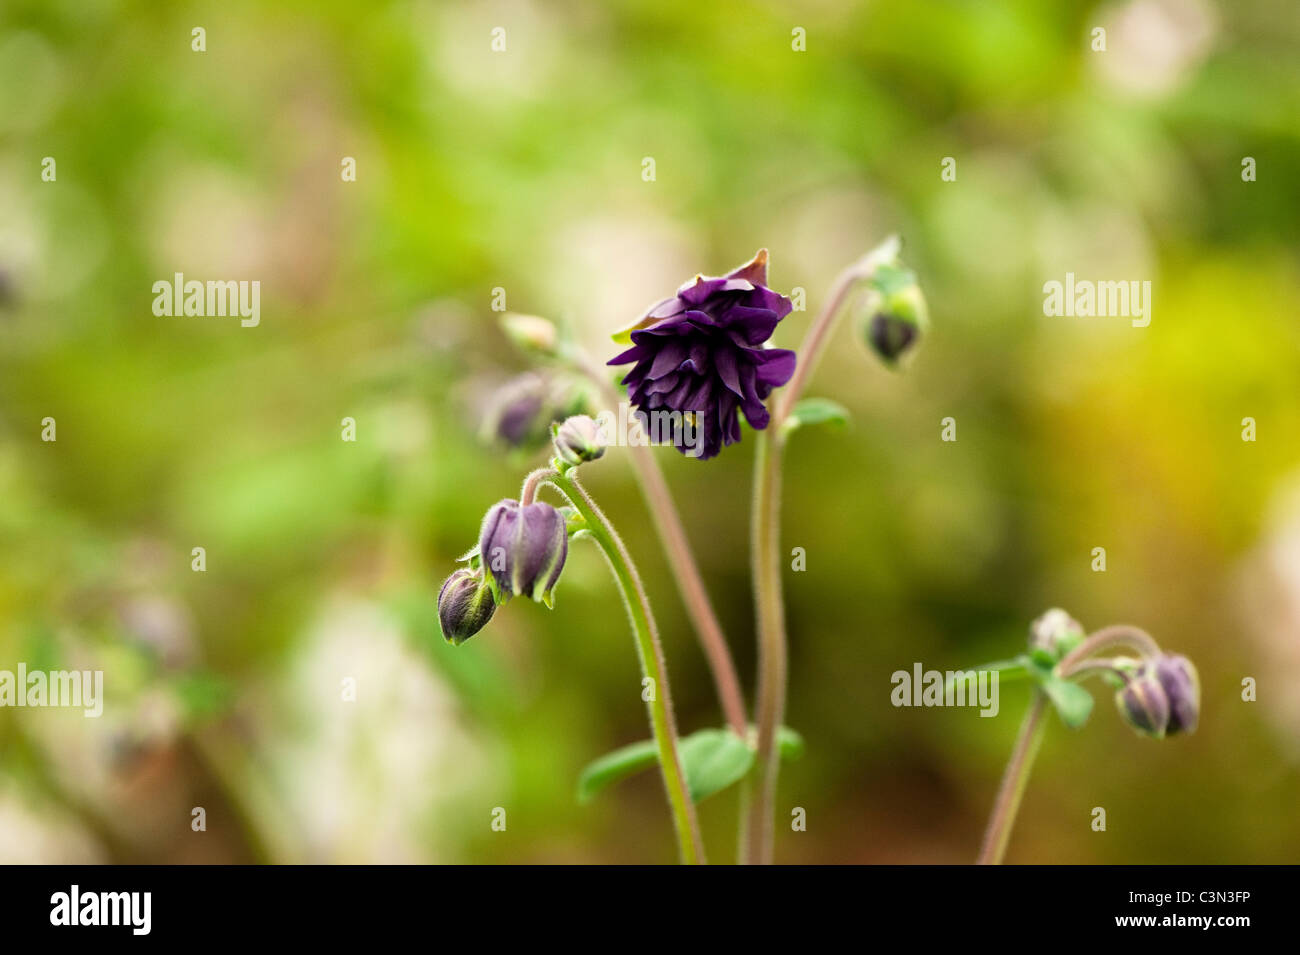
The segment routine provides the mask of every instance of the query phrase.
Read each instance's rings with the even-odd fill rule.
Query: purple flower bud
[[[656,304],[630,332],[632,347],[609,361],[609,365],[636,363],[622,381],[640,414],[660,412],[686,419],[698,432],[698,441],[675,443],[681,453],[707,460],[741,438],[738,412],[742,412],[753,429],[765,430],[771,417],[764,403],[773,389],[787,383],[795,371],[796,357],[794,351],[763,347],[780,321],[792,311],[792,302],[766,286],[767,252],[762,249],[752,261],[722,277],[711,278],[700,275],[680,288],[675,296]]]
[[[1168,735],[1194,732],[1198,723],[1200,700],[1200,690],[1198,674],[1194,666],[1186,657],[1179,655],[1162,655],[1155,664],[1155,674],[1169,702],[1170,713],[1167,730]]]
[[[510,448],[520,447],[537,443],[549,422],[549,390],[546,382],[540,376],[529,374],[513,380],[504,386],[494,395],[483,425],[484,437]]]
[[[527,373],[513,379],[500,388],[492,397],[482,425],[482,436],[485,441],[506,447],[533,450],[542,446],[551,435],[551,425],[589,408],[588,388],[573,376]]]
[[[557,429],[553,440],[557,455],[563,462],[574,466],[600,458],[605,453],[605,437],[596,421],[586,415],[577,415],[566,419]]]
[[[1115,698],[1119,711],[1129,725],[1142,734],[1161,739],[1166,733],[1170,718],[1170,704],[1160,681],[1152,674],[1149,666],[1145,666],[1138,674],[1130,678],[1124,687],[1117,691]]]
[[[455,645],[459,645],[483,628],[491,619],[495,611],[495,604],[488,583],[482,576],[462,567],[457,570],[443,583],[438,596],[438,612],[440,625],[445,639]]]
[[[479,540],[479,558],[491,576],[497,601],[502,604],[512,596],[523,595],[552,606],[552,592],[566,560],[568,539],[565,517],[549,503],[537,502],[523,506],[513,499],[506,499],[493,506],[484,517]]]

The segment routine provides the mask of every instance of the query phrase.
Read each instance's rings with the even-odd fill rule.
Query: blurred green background
[[[891,231],[900,233],[929,300],[934,329],[907,371],[887,372],[843,328],[810,388],[851,408],[853,427],[799,434],[787,464],[784,546],[806,548],[807,571],[785,575],[792,647],[787,720],[808,743],[780,781],[777,859],[806,862],[970,862],[1027,697],[1008,685],[996,720],[965,710],[892,708],[892,671],[965,667],[1019,652],[1032,617],[1060,604],[1090,627],[1130,621],[1198,663],[1204,689],[1201,730],[1160,744],[1135,737],[1103,696],[1084,731],[1051,724],[1007,858],[1024,862],[1296,862],[1300,857],[1300,20],[1283,0],[1076,2],[748,2],[178,3],[6,0],[0,6],[0,666],[103,668],[109,701],[99,721],[69,710],[0,709],[0,861],[672,861],[676,855],[659,781],[647,773],[578,806],[576,774],[594,756],[647,735],[636,663],[617,596],[594,547],[574,545],[552,612],[516,601],[462,648],[442,643],[434,610],[439,582],[474,540],[481,515],[543,457],[484,445],[479,428],[494,389],[529,366],[499,332],[492,290],[504,289],[509,309],[562,319],[596,356],[613,356],[608,334],[699,271],[718,274],[768,246],[774,288],[806,288],[809,308],[782,323],[775,343],[794,348],[836,272]],[[658,449],[751,697],[754,660],[746,522],[753,433],[708,464]],[[657,607],[683,730],[721,724],[710,680],[623,453],[590,466],[588,484],[629,541]],[[1080,278],[1153,281],[1152,323],[1043,316],[1042,286],[1070,270]],[[152,282],[174,274],[261,282],[261,323],[154,316]],[[735,791],[700,807],[713,859],[734,857]],[[807,832],[789,832],[791,806],[807,809]],[[1108,831],[1090,831],[1092,807],[1107,808]],[[958,441],[939,441],[944,417],[956,418]],[[1241,701],[1242,678],[1258,681],[1258,701]],[[493,807],[507,809],[507,831],[491,831]],[[1092,548],[1106,547],[1107,571],[1092,571]],[[57,420],[57,442],[41,441],[43,418]],[[355,418],[357,441],[340,440],[342,418]]]

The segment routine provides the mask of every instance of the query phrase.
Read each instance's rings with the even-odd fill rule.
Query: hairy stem
[[[1046,696],[1037,688],[1020,729],[1013,752],[1004,772],[993,810],[988,823],[977,864],[1001,864],[1019,807],[1043,734]]]
[[[783,437],[782,428],[828,344],[855,286],[871,277],[879,266],[897,257],[899,240],[893,235],[841,272],[801,344],[796,370],[789,383],[774,397],[768,430],[757,435],[751,537],[754,593],[758,636],[757,762],[762,773],[755,798],[750,801],[742,861],[767,864],[773,860],[774,810],[779,768],[779,750],[774,741],[784,713],[787,676],[787,647],[780,563],[780,504]]]
[[[657,745],[659,762],[672,813],[682,862],[686,864],[704,864],[705,856],[694,804],[687,788],[677,746],[677,733],[665,660],[647,595],[627,549],[611,524],[579,482],[575,471],[550,477],[549,482],[559,489],[587,522],[587,528],[603,553],[616,579],[630,620],[643,674],[654,681],[647,706],[652,732]]]
[[[534,470],[527,475],[521,489],[520,500],[521,507],[532,504],[535,500],[538,491],[542,484],[553,480],[558,473],[554,468],[548,467]]]
[[[650,447],[637,445],[628,447],[633,468],[678,589],[708,663],[725,718],[732,731],[744,738],[747,731],[746,709],[742,689],[726,638],[711,604],[694,557],[680,516],[662,471]],[[602,397],[612,409],[617,407],[620,397],[601,367],[596,365],[585,355],[575,352],[568,359],[601,390]]]

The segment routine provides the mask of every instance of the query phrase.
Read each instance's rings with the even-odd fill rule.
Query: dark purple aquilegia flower
[[[762,430],[769,424],[769,413],[763,402],[774,388],[785,384],[795,372],[795,351],[763,347],[781,319],[793,310],[790,300],[766,287],[767,251],[761,249],[751,262],[720,278],[699,276],[679,289],[676,295],[655,305],[630,333],[633,346],[607,363],[611,365],[637,363],[623,379],[643,427],[655,433],[653,422],[647,427],[646,416],[657,411],[680,413],[685,427],[673,424],[673,442],[685,455],[708,459],[742,438],[737,412],[742,411],[751,427]],[[694,441],[682,440],[693,433]]]

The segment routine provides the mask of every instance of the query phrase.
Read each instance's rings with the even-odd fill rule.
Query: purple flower
[[[1189,733],[1194,731],[1198,722],[1200,702],[1200,691],[1198,675],[1194,666],[1185,656],[1169,654],[1160,656],[1155,665],[1154,672],[1169,701],[1170,713],[1167,732],[1171,735],[1178,733]]]
[[[636,362],[623,381],[644,428],[648,412],[678,413],[671,420],[673,442],[683,454],[708,459],[742,438],[737,412],[743,412],[751,427],[762,430],[769,424],[769,413],[763,402],[774,388],[785,384],[795,372],[796,356],[792,350],[763,348],[779,321],[792,311],[791,301],[766,287],[767,251],[761,249],[751,262],[720,278],[699,276],[679,289],[676,295],[655,305],[629,334],[634,346],[608,362],[611,366]],[[651,436],[661,430],[650,424]]]
[[[1166,733],[1170,717],[1170,703],[1160,682],[1150,671],[1149,666],[1145,666],[1138,674],[1129,678],[1126,684],[1114,695],[1121,714],[1130,725],[1141,734],[1162,739]]]
[[[567,530],[564,516],[550,504],[537,502],[521,506],[518,501],[507,499],[497,503],[486,514],[480,530],[479,557],[490,576],[498,603],[503,603],[512,596],[523,595],[552,606],[552,592],[567,557]]]

